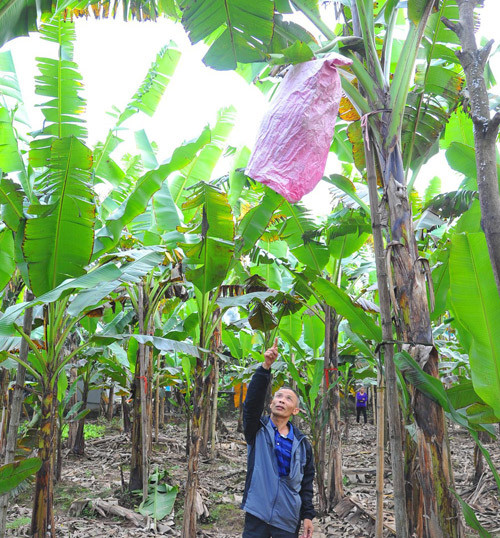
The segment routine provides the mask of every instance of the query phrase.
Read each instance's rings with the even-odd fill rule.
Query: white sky
[[[231,145],[253,145],[261,116],[266,106],[266,99],[256,88],[249,85],[234,72],[215,71],[203,65],[201,59],[206,49],[204,45],[191,46],[181,26],[162,19],[155,23],[144,23],[89,19],[77,21],[77,41],[75,45],[75,58],[84,81],[84,96],[87,100],[87,124],[89,131],[89,145],[104,139],[114,120],[106,114],[114,104],[121,110],[128,102],[140,84],[160,48],[173,40],[183,52],[176,71],[155,116],[151,119],[142,113],[126,124],[132,130],[145,129],[150,139],[160,144],[159,161],[168,158],[172,150],[184,140],[195,138],[207,123],[214,125],[217,109],[234,104],[238,112],[238,118],[230,141]],[[54,56],[55,45],[40,40],[37,33],[27,38],[18,38],[4,46],[12,51],[33,129],[41,127],[41,113],[33,111],[33,104],[39,100],[34,94],[33,76],[37,73],[35,56]],[[481,34],[491,38],[497,36],[500,11],[500,0],[486,0],[481,19]],[[447,167],[446,162],[433,160],[419,175],[419,185],[423,185],[435,175],[445,176],[450,182],[450,189],[455,188],[459,180]],[[328,213],[330,200],[327,186],[322,181],[304,201],[317,213]],[[500,78],[500,53],[496,59],[494,71]],[[131,144],[124,148],[134,151]]]

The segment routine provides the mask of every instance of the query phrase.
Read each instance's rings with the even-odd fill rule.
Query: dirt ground
[[[128,480],[130,445],[129,438],[118,431],[109,431],[105,437],[88,441],[85,457],[64,456],[62,480],[56,485],[55,496],[57,536],[66,538],[164,536],[179,536],[182,521],[183,493],[186,471],[185,442],[185,428],[172,418],[161,432],[153,451],[152,466],[168,470],[168,483],[179,486],[179,493],[172,516],[156,525],[133,511],[129,495],[125,493],[124,482]],[[243,491],[245,476],[246,448],[242,434],[236,433],[236,421],[227,419],[228,434],[220,435],[216,446],[218,454],[214,462],[206,458],[200,461],[201,509],[203,513],[199,520],[198,536],[228,538],[241,536],[244,516],[239,508]],[[374,536],[375,492],[375,426],[350,424],[348,441],[343,440],[343,462],[347,500],[329,514],[315,520],[315,538],[334,537],[360,538]],[[473,442],[464,430],[451,424],[450,431],[453,463],[457,490],[474,509],[481,524],[495,537],[500,537],[500,502],[494,479],[486,465],[484,474],[477,486],[473,485]],[[7,536],[28,536],[33,487],[31,487],[10,502]],[[392,495],[390,484],[390,461],[386,458],[387,473],[385,502],[387,527],[385,536],[393,536]],[[486,445],[496,466],[500,461],[500,441]],[[476,532],[468,529],[467,536],[476,536]]]

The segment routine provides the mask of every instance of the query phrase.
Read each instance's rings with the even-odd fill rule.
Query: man
[[[313,532],[312,520],[315,514],[312,502],[313,490],[314,466],[311,445],[304,435],[289,422],[289,418],[299,412],[299,396],[290,388],[281,388],[275,393],[270,406],[271,416],[262,416],[267,389],[270,381],[270,369],[278,356],[277,337],[273,346],[265,352],[263,364],[257,368],[248,387],[243,414],[245,439],[248,445],[248,466],[242,508],[246,513],[243,538],[297,538],[302,520],[304,521],[302,538],[312,538]]]
[[[363,414],[365,425],[367,422],[367,415],[366,411],[367,407],[368,396],[365,392],[364,386],[361,386],[356,394],[356,400],[357,424],[360,420],[360,415]]]

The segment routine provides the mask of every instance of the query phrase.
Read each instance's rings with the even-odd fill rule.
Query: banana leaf
[[[85,267],[89,263],[94,239],[94,220],[95,208],[93,194],[89,184],[92,156],[90,150],[75,137],[54,139],[51,149],[49,168],[44,178],[44,193],[48,200],[46,204],[32,204],[28,212],[37,216],[27,220],[24,234],[23,253],[27,263],[31,289],[35,295],[39,296],[56,287],[66,279],[80,276],[85,273]]]
[[[474,423],[470,422],[464,413],[455,409],[451,403],[445,390],[440,380],[424,372],[418,363],[406,352],[400,352],[395,354],[394,359],[399,371],[403,373],[405,377],[415,388],[440,405],[451,417],[456,422],[468,430],[484,456],[493,474],[498,488],[500,489],[500,476],[493,463],[490,455],[478,439],[477,428]]]
[[[28,477],[38,471],[41,466],[42,462],[40,458],[27,458],[27,459],[16,461],[12,463],[0,466],[0,495],[7,493],[16,487]]]
[[[325,326],[323,321],[317,316],[310,311],[306,311],[302,316],[303,328],[303,335],[304,343],[312,349],[314,358],[318,356],[318,351],[324,342]]]
[[[239,224],[237,231],[239,248],[242,255],[249,253],[262,236],[270,222],[275,212],[284,201],[283,197],[268,187],[265,187],[265,193],[260,203],[247,212]]]
[[[8,178],[2,177],[0,180],[0,196],[1,216],[2,222],[12,231],[16,233],[19,227],[20,220],[24,218],[23,209],[23,194],[18,185]],[[0,174],[2,171],[0,168]]]
[[[497,292],[484,235],[480,233],[465,233],[452,235],[450,258],[450,302],[453,313],[461,325],[472,337],[469,352],[472,382],[475,390],[482,400],[493,408],[496,415],[500,420],[500,400],[497,396],[500,392],[500,298]]]
[[[212,173],[225,147],[228,138],[234,126],[236,112],[234,107],[219,109],[215,126],[209,130],[209,140],[197,156],[188,163],[176,174],[169,178],[168,183],[173,200],[178,207],[181,207],[189,195],[188,189],[202,181],[208,182],[211,179]]]
[[[249,62],[266,60],[265,48],[270,42],[273,35],[273,21],[274,3],[267,0],[254,0],[250,3],[244,0],[228,0],[223,3],[216,0],[179,0],[178,4],[182,12],[182,23],[189,36],[190,41],[194,44],[210,37],[211,45],[203,60],[207,65],[222,70],[235,69],[238,62]]]
[[[0,289],[4,289],[5,287],[11,279],[15,271],[16,267],[14,257],[14,241],[12,233],[9,229],[0,230]]]
[[[205,129],[197,140],[186,143],[175,149],[170,159],[156,169],[145,173],[138,181],[133,190],[125,201],[107,220],[105,226],[97,232],[93,255],[94,259],[113,248],[118,242],[123,228],[144,212],[151,198],[161,187],[166,178],[174,171],[182,169],[193,160],[200,149],[209,142],[210,136],[209,129]]]
[[[36,85],[36,94],[48,98],[40,107],[45,119],[43,127],[39,132],[33,133],[37,138],[30,143],[29,163],[36,168],[45,167],[51,156],[51,146],[55,139],[69,137],[74,137],[83,141],[87,136],[87,132],[82,114],[85,109],[86,102],[80,95],[82,88],[82,77],[78,71],[76,63],[72,62],[73,54],[73,45],[75,38],[75,30],[74,23],[63,21],[59,16],[51,21],[44,24],[40,30],[44,38],[59,45],[59,55],[58,59],[46,58],[37,58],[40,75],[35,77]]]
[[[0,106],[0,169],[5,173],[17,171],[24,171],[25,169],[18,144],[16,133],[13,126],[14,117],[13,116],[6,107]]]
[[[130,117],[140,111],[141,111],[149,116],[153,116],[170,81],[175,71],[181,56],[181,52],[177,48],[175,44],[171,41],[168,45],[162,48],[158,53],[155,60],[152,64],[143,82],[134,95],[131,101],[120,115],[116,124],[116,128],[120,126]]]
[[[171,486],[167,484],[159,484],[157,481],[151,484],[151,478],[148,490],[148,496],[139,506],[138,511],[143,515],[150,516],[156,520],[160,521],[172,512],[178,491],[178,486]]]
[[[201,209],[201,219],[196,219],[189,231],[192,237],[197,238],[197,242],[193,244],[181,244],[186,254],[186,262],[190,267],[185,274],[187,279],[204,295],[222,283],[228,271],[234,252],[234,239],[235,227],[231,207],[227,200],[227,195],[208,183],[201,183],[192,198],[188,199],[183,205],[183,210],[190,211],[197,208]]]
[[[294,256],[302,263],[318,273],[325,267],[329,259],[328,247],[314,238],[318,232],[318,226],[311,218],[309,212],[299,203],[295,204],[291,204],[285,200],[280,207],[280,214],[283,214],[287,220],[282,235],[286,240]]]
[[[461,506],[464,517],[467,524],[472,529],[477,531],[480,538],[492,538],[492,535],[482,527],[474,511],[469,504],[464,501],[454,490],[451,490],[457,499]]]
[[[221,308],[240,307],[247,307],[249,303],[256,299],[264,301],[277,294],[275,293],[277,292],[269,290],[271,291],[259,292],[255,292],[249,293],[242,295],[230,297],[219,297],[216,302]]]
[[[108,263],[78,278],[68,279],[61,284],[56,288],[44,294],[30,302],[22,302],[7,308],[0,320],[0,336],[8,336],[17,335],[14,325],[17,318],[21,315],[25,308],[41,304],[45,304],[53,302],[78,290],[82,290],[92,288],[104,282],[118,279],[122,274],[119,268],[112,263]]]
[[[330,282],[322,278],[313,283],[313,288],[322,296],[327,304],[335,309],[338,314],[348,320],[352,330],[359,333],[367,338],[376,342],[382,342],[382,337],[381,330],[369,316],[365,313],[361,307],[355,305],[347,293]]]
[[[0,47],[10,40],[20,36],[28,36],[30,32],[37,31],[37,20],[39,11],[43,14],[51,13],[52,0],[42,0],[39,3],[34,0],[2,0],[0,3]]]

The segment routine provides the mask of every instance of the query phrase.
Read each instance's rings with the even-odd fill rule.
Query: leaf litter
[[[151,468],[167,469],[167,483],[179,486],[179,495],[171,515],[159,522],[138,513],[127,490],[128,470],[130,459],[130,440],[128,434],[110,435],[86,442],[86,456],[80,457],[64,454],[62,480],[55,487],[56,536],[61,538],[181,536],[183,497],[186,475],[185,427],[169,422],[161,432],[158,441],[153,443]],[[231,538],[241,537],[244,515],[239,508],[242,499],[246,468],[246,446],[241,433],[236,432],[236,422],[226,419],[228,433],[218,434],[216,445],[217,456],[213,462],[208,456],[201,456],[199,467],[200,486],[197,505],[198,519],[198,537]],[[374,536],[375,516],[376,431],[374,425],[350,425],[348,440],[343,439],[343,469],[346,498],[329,513],[316,519],[314,538],[338,537],[361,538]],[[457,492],[473,507],[480,523],[494,536],[500,536],[500,501],[493,475],[485,462],[482,477],[473,485],[474,469],[473,456],[474,442],[465,430],[452,423],[449,428],[451,450]],[[6,536],[29,536],[29,525],[27,521],[31,514],[32,499],[31,492],[11,501],[8,513],[8,528]],[[385,466],[384,511],[384,536],[395,537],[390,461],[386,452]],[[500,441],[485,444],[494,463],[500,461]],[[467,528],[467,536],[475,536],[474,532]]]

